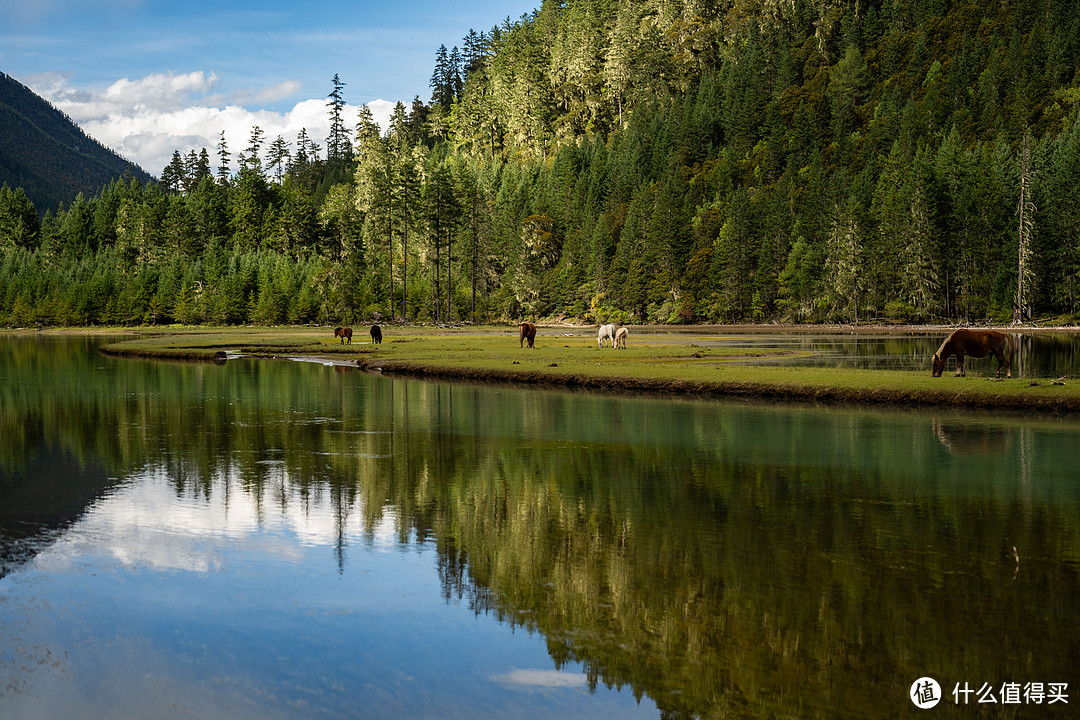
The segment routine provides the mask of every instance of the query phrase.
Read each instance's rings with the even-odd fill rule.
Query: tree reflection
[[[631,688],[638,698],[648,694],[670,718],[731,715],[874,716],[888,697],[900,702],[912,680],[930,673],[962,681],[1066,681],[1078,663],[1077,490],[1068,476],[1077,428],[1065,421],[971,422],[972,418],[878,411],[771,407],[649,400],[395,381],[297,363],[233,362],[223,367],[110,360],[73,350],[0,343],[2,372],[20,379],[0,386],[2,427],[15,429],[0,444],[2,477],[38,478],[58,457],[71,466],[66,517],[74,517],[101,493],[101,481],[161,469],[178,497],[251,503],[258,516],[330,509],[334,527],[323,541],[347,573],[350,541],[371,542],[390,519],[399,543],[434,543],[443,596],[545,637],[556,668],[583,662],[589,683]],[[1018,571],[1011,547],[1025,558]],[[4,515],[5,529],[21,520]]]

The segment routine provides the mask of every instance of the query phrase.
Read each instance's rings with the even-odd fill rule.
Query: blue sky
[[[302,127],[323,146],[328,128],[325,104],[335,73],[345,82],[344,95],[352,113],[359,104],[369,104],[377,119],[385,119],[396,100],[409,104],[414,96],[430,101],[429,82],[438,45],[459,46],[470,29],[485,31],[509,17],[513,20],[537,7],[540,0],[405,0],[382,2],[179,0],[0,0],[0,68],[69,114],[87,132],[153,174],[159,174],[174,152],[205,147],[212,152],[223,129],[233,155],[245,147],[252,127],[257,124],[271,140],[279,134],[291,141]]]

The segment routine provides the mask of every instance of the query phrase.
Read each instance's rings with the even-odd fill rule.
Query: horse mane
[[[947,348],[952,344],[955,331],[945,339],[935,353],[935,356],[944,361],[948,355],[946,353]]]

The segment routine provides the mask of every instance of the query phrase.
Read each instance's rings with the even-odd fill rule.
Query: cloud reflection
[[[513,669],[509,673],[494,675],[490,679],[497,683],[535,687],[549,688],[570,687],[586,687],[586,677],[580,673],[568,673],[556,670],[546,669]]]
[[[307,547],[337,547],[342,543],[385,549],[398,546],[397,513],[391,508],[384,509],[375,527],[365,526],[361,500],[357,500],[342,513],[328,493],[309,493],[302,496],[290,479],[286,468],[272,467],[273,480],[257,491],[235,479],[218,479],[208,492],[179,492],[165,470],[152,471],[132,477],[94,505],[71,531],[65,534],[46,557],[40,555],[37,561],[53,568],[87,554],[106,555],[129,567],[162,570],[179,570],[202,573],[220,570],[228,551],[240,544],[287,563],[303,563]]]

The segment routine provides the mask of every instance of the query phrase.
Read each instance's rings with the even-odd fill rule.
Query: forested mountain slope
[[[56,210],[61,203],[70,204],[79,193],[95,196],[110,182],[127,174],[143,181],[151,180],[147,173],[88,136],[69,118],[13,78],[0,72],[0,185],[7,183],[11,188],[21,188],[42,214],[47,210]]]
[[[287,322],[403,317],[412,320],[559,317],[647,322],[1006,320],[1075,313],[1080,296],[1080,124],[1080,14],[1077,2],[925,0],[566,0],[464,37],[460,46],[436,51],[431,103],[399,104],[385,133],[363,115],[355,133],[332,120],[343,87],[335,76],[326,158],[307,140],[289,151],[254,128],[236,173],[224,166],[213,180],[206,158],[176,156],[160,185],[120,184],[42,227],[36,241],[8,251],[0,271],[27,278],[67,271],[73,285],[94,291],[67,298],[41,280],[0,291],[0,319],[10,323],[134,321]]]

